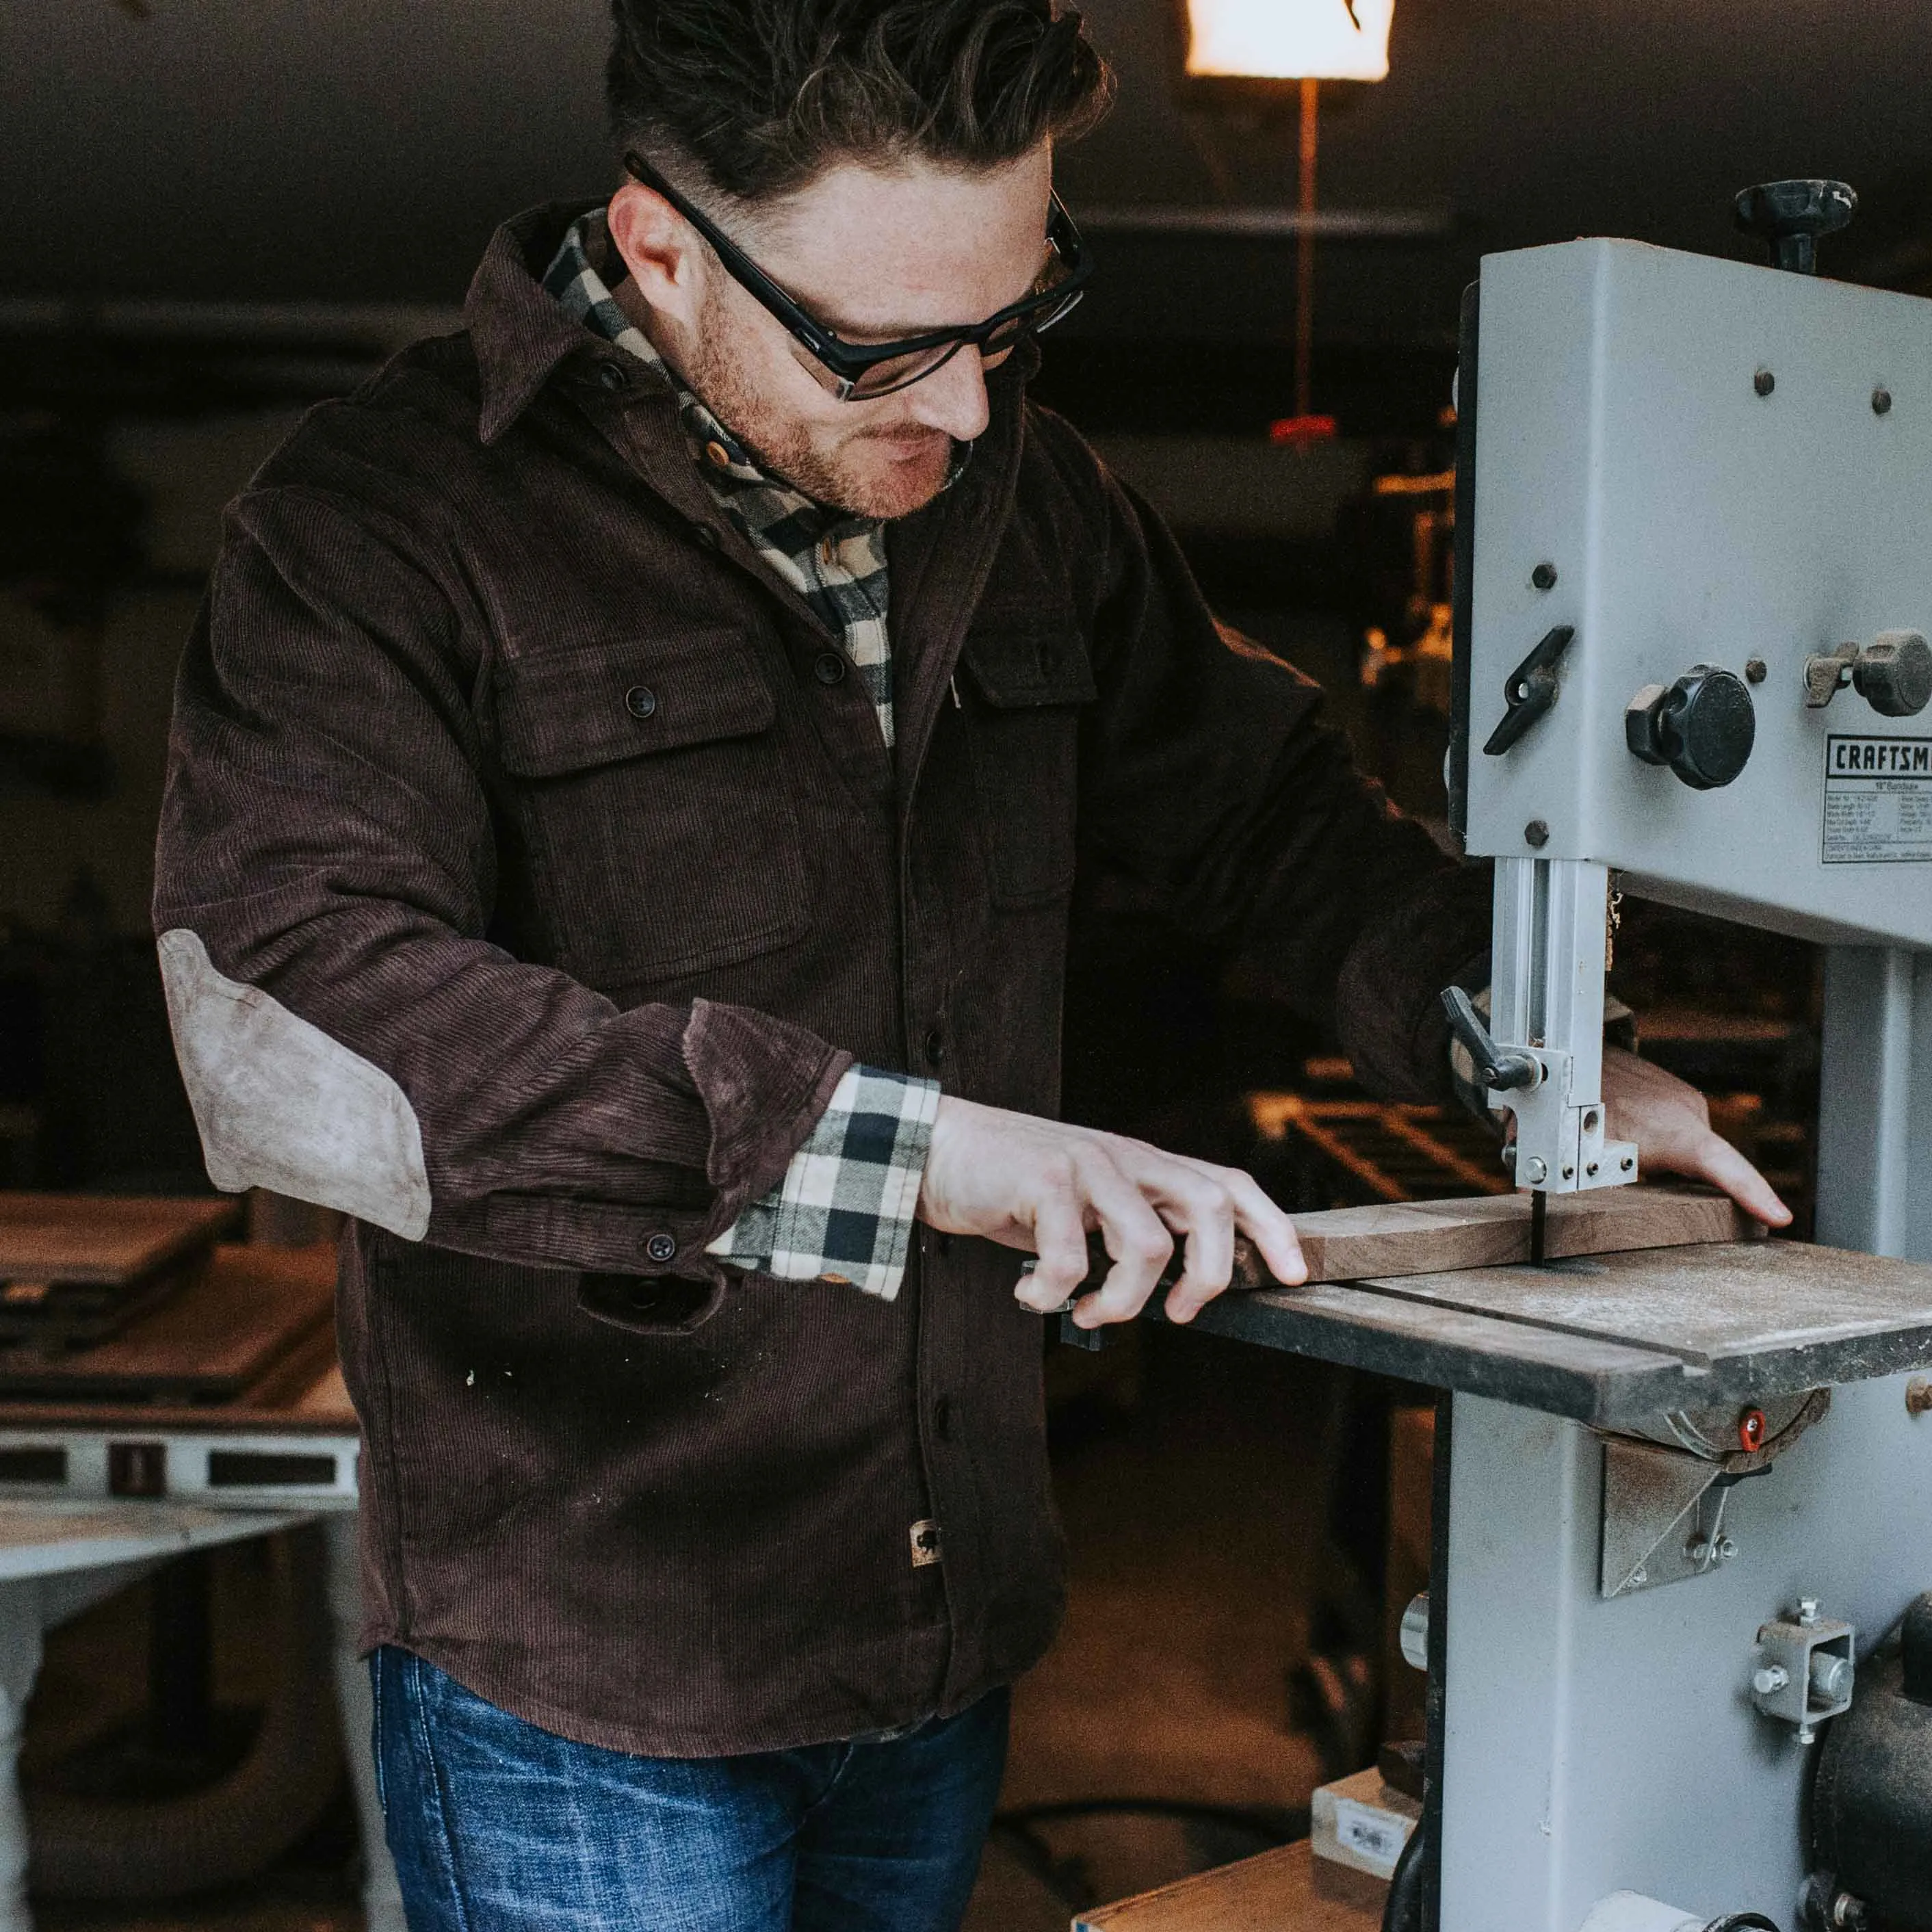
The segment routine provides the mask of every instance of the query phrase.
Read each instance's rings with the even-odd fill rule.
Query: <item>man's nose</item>
[[[979,351],[969,344],[933,374],[904,392],[913,418],[922,425],[945,431],[958,442],[974,442],[983,434],[989,422],[990,411],[982,362]]]

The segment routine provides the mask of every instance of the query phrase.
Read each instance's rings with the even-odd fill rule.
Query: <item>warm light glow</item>
[[[1376,81],[1385,78],[1394,0],[1189,0],[1191,31],[1187,72],[1193,76]]]

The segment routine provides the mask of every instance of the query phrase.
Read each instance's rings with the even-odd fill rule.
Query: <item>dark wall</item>
[[[208,299],[456,299],[491,225],[506,212],[547,197],[595,194],[610,178],[598,107],[605,7],[592,0],[10,0],[1,12],[0,296],[85,293]],[[1932,126],[1918,110],[1919,79],[1932,65],[1932,8],[1908,0],[1832,6],[1802,0],[1397,0],[1390,77],[1328,116],[1324,198],[1335,206],[1448,207],[1468,226],[1460,246],[1438,260],[1388,269],[1357,250],[1324,285],[1328,332],[1428,338],[1448,330],[1455,281],[1477,248],[1613,231],[1708,250],[1729,247],[1723,203],[1744,182],[1788,172],[1839,173],[1870,190],[1932,166]],[[1124,80],[1119,114],[1064,170],[1076,202],[1213,202],[1217,170],[1241,199],[1281,200],[1291,190],[1291,133],[1186,128],[1169,87],[1169,0],[1090,0],[1087,10]],[[1277,334],[1286,283],[1247,259],[1189,266],[1124,250],[1113,326],[1137,334]],[[1096,304],[1082,326],[1105,330],[1108,312]]]

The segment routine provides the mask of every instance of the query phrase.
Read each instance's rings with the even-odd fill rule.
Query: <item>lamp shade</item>
[[[1188,28],[1187,74],[1191,76],[1247,79],[1382,80],[1389,71],[1388,52],[1394,0],[1187,0]]]

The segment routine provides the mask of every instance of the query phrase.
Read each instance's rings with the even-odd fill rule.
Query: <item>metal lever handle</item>
[[[1544,1072],[1540,1063],[1528,1054],[1503,1052],[1490,1034],[1462,988],[1453,986],[1443,990],[1440,998],[1451,1032],[1469,1052],[1477,1070],[1490,1089],[1503,1090],[1533,1088],[1540,1084]]]
[[[1510,674],[1504,686],[1505,712],[1483,748],[1486,755],[1494,757],[1504,754],[1556,703],[1559,689],[1556,666],[1575,638],[1574,626],[1559,626],[1551,628]]]

